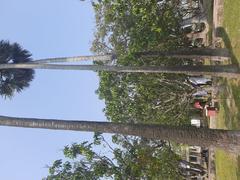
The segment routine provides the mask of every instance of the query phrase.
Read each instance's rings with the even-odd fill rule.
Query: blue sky
[[[0,39],[10,40],[12,42],[18,42],[32,53],[34,59],[53,57],[85,55],[91,54],[89,50],[93,39],[94,25],[94,16],[93,11],[89,2],[83,2],[76,0],[20,0],[0,0],[0,20],[1,24],[0,35]],[[45,70],[37,70],[35,78],[31,84],[31,87],[19,94],[16,94],[11,100],[7,99],[0,99],[0,115],[23,117],[56,118],[63,119],[106,120],[102,110],[104,106],[104,102],[100,101],[95,93],[98,86],[98,78],[95,72],[89,72]],[[1,146],[0,151],[0,156],[1,160],[0,167],[0,179],[15,180],[32,180],[40,179],[47,175],[46,165],[62,157],[61,149],[66,145],[78,141],[91,139],[92,133],[73,132],[27,129],[0,127]]]

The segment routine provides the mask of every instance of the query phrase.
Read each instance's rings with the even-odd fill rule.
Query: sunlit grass
[[[240,117],[240,94],[239,90],[240,84],[238,81],[234,80],[224,80],[223,79],[222,84],[224,88],[221,93],[219,97],[220,99],[220,110],[218,114],[217,121],[217,128],[222,129],[240,129],[239,120],[240,120],[239,115]],[[219,150],[217,150],[215,156],[216,170],[217,180],[240,180],[240,157],[238,157],[232,154]]]
[[[232,51],[233,54],[238,62],[240,62],[240,17],[240,11],[239,9],[240,5],[240,1],[238,0],[226,0],[228,1],[224,1],[224,20],[223,25],[229,37],[231,43]]]
[[[237,174],[239,169],[238,170],[238,165],[237,158],[228,154],[221,150],[217,150],[215,154],[216,160],[217,158],[216,164],[216,168],[217,180],[238,180],[238,178]]]
[[[220,110],[218,114],[217,127],[222,129],[231,129],[236,130],[240,129],[240,88],[239,90],[240,85],[240,81],[238,80],[227,80],[225,79],[220,81],[222,87],[221,90],[219,97],[220,106]]]
[[[231,80],[223,80],[222,85],[226,88],[219,94],[220,102],[220,111],[218,115],[217,123],[217,127],[221,129],[236,129],[240,130],[240,85],[239,81]],[[226,48],[230,49],[232,63],[239,65],[240,63],[240,9],[239,11],[240,4],[240,0],[224,0],[224,13],[223,28],[221,28],[220,35],[223,39]],[[229,154],[223,151],[217,150],[215,158],[216,158],[216,172],[218,180],[236,180],[240,179],[240,157],[237,157],[231,154]]]

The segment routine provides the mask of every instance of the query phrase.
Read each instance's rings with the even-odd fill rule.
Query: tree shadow
[[[233,52],[233,48],[231,44],[231,41],[225,29],[226,28],[220,27],[219,26],[216,30],[216,35],[217,37],[221,37],[225,45],[225,46],[229,51],[231,56],[231,60],[232,64],[239,65],[238,59],[237,58]]]

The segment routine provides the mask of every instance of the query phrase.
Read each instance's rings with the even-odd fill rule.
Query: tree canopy
[[[61,160],[56,160],[49,168],[49,175],[46,180],[75,179],[97,180],[102,178],[107,179],[114,179],[118,180],[127,179],[133,179],[137,180],[144,179],[179,179],[179,175],[178,167],[180,158],[171,149],[165,141],[148,140],[141,138],[117,135],[113,136],[113,142],[117,144],[113,147],[105,140],[103,136],[97,133],[93,142],[83,142],[79,144],[75,143],[69,146],[65,146],[63,151],[65,156],[68,160],[64,162]]]
[[[4,97],[11,97],[13,96],[15,92],[21,92],[21,91],[29,86],[34,77],[34,70],[30,69],[3,69],[1,70],[0,71],[0,94]],[[11,43],[7,41],[1,40],[0,43],[0,64],[15,63],[24,63],[29,62],[33,59],[31,59],[31,54],[26,50],[22,48],[19,44],[15,43]]]
[[[175,3],[168,3],[168,1],[150,0],[134,0],[130,1],[124,0],[102,0],[93,2],[94,6],[97,28],[92,48],[92,51],[99,54],[108,53],[112,53],[117,54],[117,58],[110,64],[121,66],[148,66],[173,65],[192,64],[192,61],[181,59],[177,60],[170,58],[162,58],[160,57],[148,58],[136,56],[136,52],[168,50],[175,49],[181,47],[188,46],[188,42],[180,27],[181,15]],[[105,100],[106,106],[104,110],[108,118],[113,121],[132,122],[153,122],[153,120],[158,123],[172,124],[179,125],[188,123],[188,110],[193,88],[185,80],[185,75],[149,74],[117,73],[99,72],[100,84],[97,92],[100,98]],[[174,121],[168,121],[169,117],[173,117]]]
[[[134,0],[130,1],[124,0],[120,1],[116,0],[111,1],[107,0],[102,0],[93,3],[94,5],[96,24],[97,30],[95,34],[95,38],[92,49],[95,52],[101,53],[114,51],[119,55],[123,55],[127,52],[133,52],[164,49],[182,47],[185,37],[180,27],[181,16],[177,7],[172,3],[167,3],[157,0],[139,0],[141,1]]]

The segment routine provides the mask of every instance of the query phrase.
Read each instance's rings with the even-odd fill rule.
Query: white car
[[[212,84],[212,80],[210,78],[202,77],[189,77],[188,80],[191,84],[196,85],[211,85]]]

